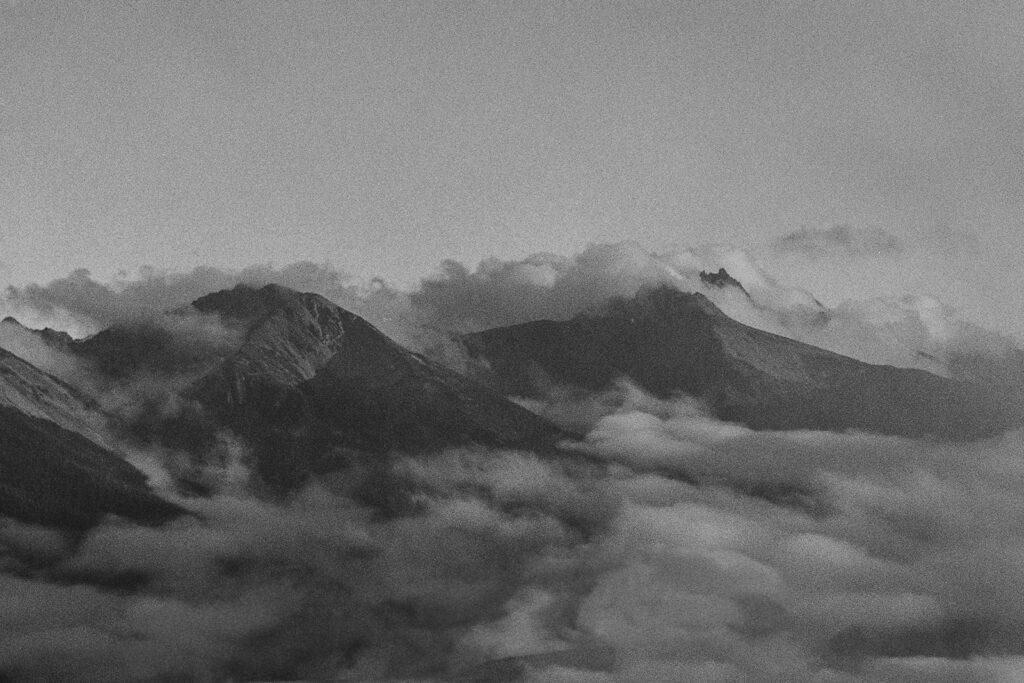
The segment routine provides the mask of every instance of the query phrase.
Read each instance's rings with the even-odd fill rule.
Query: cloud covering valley
[[[556,388],[546,398],[522,403],[579,436],[563,446],[584,459],[469,447],[416,455],[392,453],[383,465],[325,475],[286,497],[255,496],[246,445],[222,434],[213,455],[199,464],[170,449],[137,446],[127,454],[144,467],[154,487],[194,513],[162,527],[141,527],[113,518],[79,537],[5,520],[0,525],[0,672],[10,680],[86,680],[643,681],[805,681],[809,682],[1014,681],[1024,674],[1024,459],[1024,435],[1015,431],[987,441],[961,444],[854,433],[758,432],[716,420],[693,398],[656,399],[626,381],[593,395]],[[1010,340],[957,319],[950,310],[927,298],[847,303],[829,310],[805,292],[781,285],[739,249],[715,247],[655,256],[629,243],[595,246],[572,258],[538,254],[519,261],[487,261],[474,271],[453,263],[414,293],[397,292],[383,283],[360,286],[328,267],[310,265],[177,274],[143,273],[141,278],[105,285],[80,272],[54,283],[7,290],[5,310],[82,335],[112,324],[152,324],[180,340],[222,339],[217,322],[198,315],[164,314],[213,289],[269,281],[323,294],[377,323],[399,341],[458,364],[454,333],[537,318],[565,318],[655,283],[703,293],[741,322],[862,357],[954,373],[956,357],[976,358],[975,367],[1011,367],[1017,353]],[[72,381],[86,371],[52,348],[31,360]],[[175,479],[198,465],[208,496],[184,496]],[[148,369],[105,391],[123,396],[161,375]],[[698,273],[724,267],[743,287],[707,285]],[[6,328],[0,343],[29,349],[22,332]],[[384,508],[367,502],[367,485],[394,499]],[[124,416],[137,400],[104,404]]]

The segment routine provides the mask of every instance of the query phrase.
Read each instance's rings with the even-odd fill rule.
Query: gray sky
[[[1019,281],[1024,239],[1024,7],[1015,2],[409,3],[150,3],[125,1],[106,3],[0,3],[0,282],[44,281],[84,266],[101,278],[146,264],[167,269],[323,260],[356,274],[411,283],[449,257],[471,264],[489,255],[514,259],[538,251],[574,254],[590,243],[635,240],[654,251],[718,241],[747,248],[779,277],[831,300],[891,293],[933,293],[978,321],[1018,334],[1024,333],[1024,298]],[[771,250],[767,245],[796,230],[827,231],[842,224],[895,237],[902,247],[875,255]]]

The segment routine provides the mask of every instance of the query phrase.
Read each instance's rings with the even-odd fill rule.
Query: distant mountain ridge
[[[603,312],[580,315],[568,321],[538,321],[465,335],[464,344],[480,369],[479,375],[507,394],[538,396],[549,383],[573,385],[593,390],[603,388],[617,378],[628,377],[660,398],[682,392],[705,400],[717,417],[759,429],[861,430],[912,437],[932,436],[959,440],[992,435],[1021,423],[1019,407],[996,399],[980,387],[939,377],[925,371],[873,365],[747,326],[729,318],[705,296],[663,287],[642,292],[635,298],[615,301]]]

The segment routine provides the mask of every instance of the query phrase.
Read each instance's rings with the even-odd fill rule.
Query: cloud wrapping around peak
[[[460,333],[543,319],[564,320],[585,311],[598,310],[614,297],[633,297],[642,287],[663,286],[705,294],[726,314],[739,322],[870,362],[923,369],[944,375],[1024,378],[1024,363],[1011,340],[963,321],[954,310],[927,296],[880,297],[864,301],[847,300],[829,309],[805,290],[786,285],[760,266],[757,253],[726,245],[710,245],[655,254],[632,242],[593,245],[571,257],[542,253],[515,260],[488,259],[473,269],[449,260],[414,292],[398,291],[381,280],[357,281],[328,265],[303,262],[279,268],[259,264],[235,272],[205,266],[183,274],[143,269],[137,275],[102,284],[83,270],[47,284],[7,289],[0,301],[0,314],[13,314],[31,327],[53,326],[80,336],[113,324],[145,322],[171,326],[165,311],[180,309],[199,296],[242,283],[256,286],[274,282],[300,291],[316,292],[368,320],[405,347],[430,356],[460,371],[469,362],[454,337]],[[742,288],[702,281],[701,272],[717,273],[723,267]]]
[[[488,259],[473,270],[455,262],[447,262],[441,272],[408,296],[420,320],[431,321],[434,327],[459,331],[473,331],[543,319],[564,320],[583,312],[599,309],[612,298],[634,296],[642,287],[665,286],[706,295],[728,316],[747,325],[873,363],[924,369],[938,374],[956,376],[974,362],[990,377],[1020,375],[1024,367],[1012,340],[962,320],[956,312],[930,296],[898,296],[843,301],[830,309],[808,292],[785,284],[761,267],[755,252],[725,245],[713,245],[654,254],[631,242],[592,246],[571,258],[541,253],[518,260]],[[716,272],[721,268],[742,285],[717,287],[701,280],[700,272]]]
[[[812,258],[841,257],[889,256],[901,254],[904,250],[904,246],[898,238],[881,228],[858,228],[845,223],[828,229],[814,228],[803,228],[785,235],[774,241],[772,246],[776,251],[784,253],[798,253]]]
[[[31,284],[19,288],[10,286],[5,292],[4,301],[7,306],[34,309],[41,314],[70,315],[92,331],[115,324],[151,318],[187,305],[203,295],[242,284],[257,286],[273,283],[280,284],[302,291],[313,291],[335,299],[352,298],[357,289],[344,274],[328,266],[304,261],[277,269],[267,265],[253,265],[236,272],[207,266],[200,266],[187,273],[165,272],[143,266],[133,277],[125,275],[109,283],[97,281],[88,270],[80,269],[45,285]]]
[[[412,304],[442,326],[461,331],[473,331],[542,319],[564,320],[583,312],[599,310],[613,298],[635,296],[642,288],[668,286],[682,291],[704,293],[729,315],[741,321],[760,327],[773,324],[769,316],[757,311],[754,302],[769,302],[771,306],[816,309],[822,308],[809,293],[780,287],[748,251],[725,245],[711,245],[662,253],[649,252],[633,241],[607,244],[594,244],[572,257],[537,253],[520,260],[485,259],[474,271],[454,261],[447,261],[439,274],[423,281],[419,289],[410,295]],[[732,286],[716,287],[700,279],[701,272],[715,273],[722,267],[748,291]]]
[[[763,268],[756,252],[725,245],[710,245],[655,254],[632,242],[593,245],[571,257],[542,253],[515,260],[487,259],[473,270],[455,261],[444,261],[438,273],[410,292],[397,290],[380,280],[357,281],[328,265],[302,262],[278,268],[259,264],[235,272],[205,266],[183,274],[142,269],[137,275],[102,284],[83,270],[47,284],[7,289],[0,301],[0,314],[13,314],[31,327],[53,326],[80,336],[113,324],[149,323],[171,328],[191,324],[209,328],[209,321],[172,320],[164,312],[178,310],[200,296],[241,283],[257,286],[274,282],[300,291],[316,292],[366,319],[404,346],[463,371],[469,362],[455,337],[461,333],[543,319],[564,320],[583,312],[599,310],[612,298],[634,296],[642,287],[663,286],[705,294],[729,317],[756,328],[802,341],[868,362],[924,369],[941,375],[1017,381],[1024,378],[1024,360],[1012,340],[962,320],[957,312],[928,296],[905,296],[843,301],[830,309],[805,290],[786,285]],[[701,272],[716,273],[723,267],[743,288],[701,280]],[[13,337],[7,342],[24,350],[25,345]]]
[[[356,281],[330,265],[303,261],[277,268],[264,264],[256,264],[236,271],[202,265],[188,272],[167,272],[145,267],[132,276],[125,275],[109,283],[100,282],[84,268],[46,284],[30,284],[23,287],[8,287],[0,299],[0,314],[13,316],[28,327],[39,328],[49,326],[68,331],[75,337],[83,337],[114,325],[149,323],[164,327],[182,324],[180,316],[166,316],[171,310],[180,313],[193,301],[207,294],[243,284],[255,287],[277,284],[302,292],[317,293],[370,320],[397,341],[417,350],[438,342],[433,339],[436,335],[411,306],[407,298],[378,278],[367,282]]]

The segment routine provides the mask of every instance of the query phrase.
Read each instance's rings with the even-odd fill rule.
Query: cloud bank
[[[381,280],[358,281],[327,265],[304,262],[278,268],[259,264],[236,272],[204,266],[182,274],[143,269],[136,276],[102,284],[82,270],[46,284],[7,289],[0,301],[0,314],[13,315],[30,327],[52,326],[82,336],[112,324],[147,322],[168,326],[166,311],[180,309],[202,294],[240,284],[258,285],[273,283],[317,293],[364,317],[404,346],[429,355],[457,369],[465,369],[466,358],[453,337],[459,333],[541,319],[563,319],[604,306],[612,297],[633,296],[642,287],[660,285],[704,293],[729,316],[745,324],[874,363],[919,368],[947,376],[983,375],[988,378],[1024,376],[1024,363],[1012,340],[963,320],[956,311],[926,294],[844,301],[833,307],[826,307],[807,291],[787,285],[761,267],[755,252],[719,244],[652,254],[633,242],[594,245],[576,255],[535,254],[519,260],[488,259],[472,269],[452,260],[443,263],[438,273],[410,292],[397,290]],[[700,277],[701,272],[716,273],[722,267],[744,287],[716,286]]]
[[[395,681],[873,681],[1011,681],[1024,670],[1024,604],[1017,589],[1024,578],[1024,471],[1019,462],[1024,436],[1017,432],[993,441],[957,446],[855,434],[759,433],[716,421],[690,401],[658,401],[625,384],[603,399],[604,411],[585,410],[589,433],[573,447],[608,462],[608,471],[583,473],[529,453],[457,449],[414,458],[394,457],[384,485],[413,503],[405,514],[384,517],[353,497],[350,475],[323,478],[285,502],[261,501],[228,486],[209,499],[185,499],[197,516],[160,528],[141,528],[110,520],[74,544],[53,532],[6,521],[0,527],[5,569],[0,580],[0,672],[17,680],[284,679]],[[804,498],[770,496],[784,484],[804,490]]]

